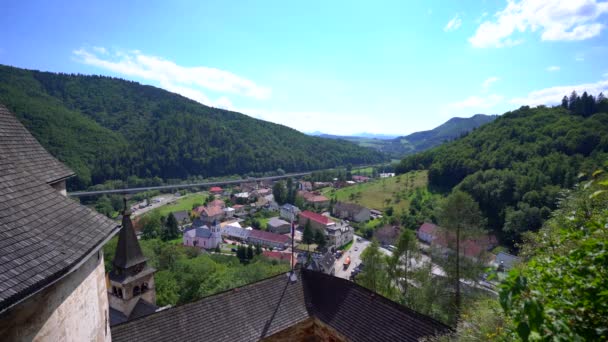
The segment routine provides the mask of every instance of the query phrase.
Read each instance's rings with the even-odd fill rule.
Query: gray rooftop
[[[106,239],[117,232],[118,224],[62,195],[47,184],[72,174],[68,169],[46,152],[6,108],[0,106],[0,313],[30,295],[48,286],[72,271],[92,253],[96,251]],[[15,146],[15,139],[19,139],[19,147]]]
[[[7,108],[0,104],[0,156],[8,160],[19,170],[27,172],[32,176],[46,183],[52,183],[73,176],[74,172],[55,158],[40,145],[40,144],[11,112]]]
[[[449,332],[449,327],[431,318],[404,307],[349,281],[312,271],[302,270],[296,282],[290,282],[284,273],[274,277],[208,297],[195,302],[168,309],[112,327],[112,340],[116,342],[127,341],[187,341],[194,340],[217,341],[257,341],[298,324],[310,318],[316,318],[350,341],[417,341],[423,337]]]

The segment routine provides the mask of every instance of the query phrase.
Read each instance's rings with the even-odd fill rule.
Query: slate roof
[[[118,226],[115,222],[60,194],[46,183],[71,175],[71,171],[62,165],[43,149],[27,131],[5,108],[0,106],[0,313],[30,295],[43,289],[77,268],[89,255],[97,250],[105,240],[117,232]],[[15,137],[19,138],[20,148],[13,145]]]
[[[131,213],[128,209],[126,212],[123,212],[122,224],[122,228],[120,231],[116,250],[113,262],[113,266],[123,269],[125,269],[147,261],[147,258],[143,255],[130,218]]]
[[[367,208],[354,203],[338,202],[334,205],[335,210],[346,211],[354,215],[358,214],[358,213]]]
[[[131,320],[145,316],[155,313],[158,307],[140,298],[131,313],[129,317],[126,316],[121,312],[111,307],[110,307],[109,311],[110,315],[110,326],[112,326],[123,323],[127,321]]]
[[[275,227],[280,227],[286,225],[290,225],[290,223],[277,217],[273,217],[269,219],[268,224],[268,225],[277,228]]]
[[[234,237],[244,240],[248,238],[251,231],[240,227],[229,225],[225,226],[222,230],[222,234],[223,236]]]
[[[128,341],[232,341],[256,341],[274,334],[311,318],[318,319],[352,341],[417,341],[422,337],[448,332],[450,328],[435,320],[402,306],[349,281],[313,271],[301,270],[296,282],[292,282],[283,274],[205,298],[198,301],[162,311],[112,327],[112,338],[113,342]],[[205,324],[193,324],[193,322],[205,322]]]
[[[290,242],[290,238],[289,237],[285,235],[268,232],[267,231],[257,230],[253,229],[255,230],[251,230],[249,234],[249,238],[253,238],[272,242],[279,243],[286,243]]]
[[[9,160],[19,170],[27,172],[33,177],[41,180],[46,183],[53,183],[65,179],[74,175],[73,171],[56,159],[42,147],[39,143],[12,113],[4,106],[0,104],[0,156]]]
[[[212,234],[211,233],[210,229],[205,226],[201,227],[193,228],[186,230],[184,234],[190,237],[206,238],[210,238]]]
[[[174,214],[173,215],[178,222],[180,224],[185,221],[188,222],[190,219],[188,211],[176,211],[172,213]]]

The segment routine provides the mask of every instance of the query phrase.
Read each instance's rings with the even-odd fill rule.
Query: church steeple
[[[119,234],[118,242],[113,264],[115,268],[126,270],[138,264],[144,263],[148,260],[143,254],[136,236],[130,216],[131,216],[131,212],[127,205],[127,201],[124,197],[124,207],[122,221],[122,228]]]
[[[122,321],[131,319],[143,312],[154,312],[156,309],[155,302],[154,269],[147,265],[147,259],[143,254],[136,236],[130,216],[131,212],[127,206],[126,198],[125,197],[122,224],[122,228],[119,234],[117,246],[113,263],[113,269],[108,276],[112,287],[108,289],[109,302],[111,309],[119,313],[116,317],[123,317]]]

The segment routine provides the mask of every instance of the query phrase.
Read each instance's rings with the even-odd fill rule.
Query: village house
[[[246,242],[248,238],[251,231],[247,229],[242,228],[239,223],[234,223],[223,227],[221,232],[222,236],[227,239],[243,242]]]
[[[289,262],[290,264],[292,261],[292,254],[290,253],[277,251],[273,251],[263,250],[262,255],[270,259]],[[294,259],[294,264],[297,260]]]
[[[512,269],[513,266],[519,262],[520,262],[520,260],[517,256],[504,252],[499,252],[496,256],[493,263],[493,266],[497,267],[499,271],[503,272],[507,272]]]
[[[245,206],[241,204],[236,204],[231,207],[234,209],[234,215],[237,216],[244,215],[245,213]]]
[[[231,207],[227,207],[223,209],[224,213],[224,217],[226,218],[230,218],[234,217],[235,209]]]
[[[220,187],[218,186],[214,186],[209,189],[209,193],[216,195],[220,195],[222,194],[224,190]]]
[[[367,182],[371,179],[369,177],[358,175],[353,175],[352,178],[352,180],[358,183],[362,183]]]
[[[362,222],[369,221],[371,213],[368,208],[352,203],[338,202],[333,206],[333,215],[338,218],[345,219],[356,222]]]
[[[186,246],[196,247],[204,249],[213,249],[217,247],[222,241],[221,228],[220,224],[216,221],[211,227],[206,226],[201,226],[193,227],[185,231],[183,235],[183,245]]]
[[[354,228],[343,221],[337,224],[327,226],[325,230],[327,238],[327,246],[335,250],[345,245],[353,240],[354,234]]]
[[[317,209],[324,208],[328,207],[329,205],[330,200],[326,197],[314,192],[298,191],[298,195],[302,197],[306,203],[312,206]]]
[[[395,245],[401,231],[400,227],[388,224],[375,230],[373,235],[380,244],[384,246],[389,245]]]
[[[207,203],[206,207],[211,207],[215,206],[219,207],[223,209],[226,207],[225,201],[217,198]]]
[[[425,222],[419,228],[416,232],[418,239],[428,244],[431,244],[432,242],[436,237],[440,230],[440,228],[434,224]]]
[[[270,218],[267,225],[268,231],[273,232],[271,233],[283,234],[288,233],[291,231],[291,227],[290,223],[281,219],[277,217],[273,217],[271,218]]]
[[[269,248],[271,247],[275,249],[282,250],[288,247],[291,242],[291,238],[286,235],[277,234],[265,231],[259,230],[253,230],[249,231],[249,235],[247,239],[248,243],[252,245],[259,245],[263,247]]]
[[[441,253],[446,254],[452,252],[456,247],[456,239],[454,234],[446,231],[440,227],[430,223],[424,223],[417,231],[417,235],[420,240],[431,245],[441,251]],[[460,242],[461,254],[474,260],[481,260],[488,261],[489,255],[488,251],[497,246],[497,237],[491,234],[485,234],[475,238],[470,238]]]
[[[183,226],[188,224],[191,222],[190,217],[190,215],[188,211],[176,211],[172,213],[178,223],[179,226]]]
[[[225,214],[222,206],[200,206],[195,208],[193,212],[197,215],[198,213],[198,218],[203,224],[207,225],[211,225],[215,221],[221,221],[224,217]]]
[[[313,190],[313,185],[311,182],[307,181],[299,181],[298,184],[298,190],[305,191],[309,192]]]
[[[299,221],[298,223],[299,227],[304,228],[308,221],[310,222],[311,228],[320,230],[325,231],[328,227],[336,225],[334,221],[327,217],[307,210],[304,210],[299,215]]]
[[[336,259],[333,253],[329,252],[322,254],[314,254],[309,264],[306,269],[330,275],[335,275],[335,265]]]
[[[297,216],[300,212],[299,208],[294,205],[287,203],[280,207],[280,217],[290,222],[292,221],[296,221],[297,220]]]

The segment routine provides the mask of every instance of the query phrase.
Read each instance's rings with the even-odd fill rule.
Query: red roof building
[[[221,194],[223,191],[224,190],[220,187],[214,186],[215,187],[211,187],[209,191],[212,193],[217,194]]]
[[[336,223],[329,218],[325,216],[306,210],[299,213],[299,219],[298,223],[301,228],[304,228],[307,223],[310,222],[312,228],[315,229],[324,231],[327,227],[334,226]]]
[[[255,245],[259,245],[265,247],[270,247],[281,250],[287,248],[291,241],[290,237],[286,235],[277,234],[265,231],[259,230],[251,230],[247,239],[248,239],[249,244]]]

